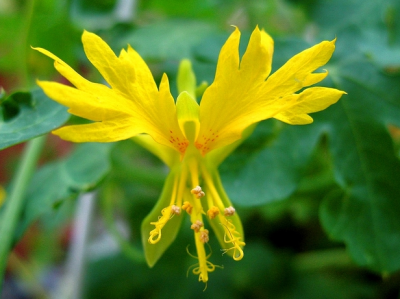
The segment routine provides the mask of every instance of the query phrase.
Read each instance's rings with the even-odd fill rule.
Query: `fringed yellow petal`
[[[119,118],[115,120],[111,120],[103,122],[97,122],[89,124],[68,126],[52,131],[53,134],[57,135],[62,139],[74,142],[113,142],[127,139],[139,133],[133,125],[130,118],[126,118],[122,119]]]
[[[97,35],[86,31],[83,32],[82,40],[86,55],[89,60],[97,69],[112,88],[121,92],[126,95],[129,95],[135,80],[135,67],[130,59],[126,55],[122,55],[118,58],[107,44]],[[156,87],[154,83],[153,92],[156,92]]]
[[[307,114],[310,113],[317,112],[325,109],[331,105],[337,102],[340,98],[345,92],[335,89],[331,88],[317,87],[313,87],[305,90],[299,94],[293,95],[296,99],[291,107],[280,113],[274,116],[274,118],[293,125],[308,124],[314,120]]]
[[[135,105],[139,117],[143,120],[143,124],[146,129],[144,132],[152,136],[157,142],[174,148],[183,154],[187,146],[182,146],[172,140],[180,139],[183,143],[185,138],[179,128],[176,116],[176,110],[173,98],[170,93],[168,77],[164,74],[158,91],[151,73],[151,72],[139,54],[130,47],[128,47],[128,51],[122,50],[118,58],[107,44],[99,37],[92,33],[85,31],[82,37],[86,55],[91,62],[99,71],[113,89],[123,94],[132,100]]]
[[[322,93],[318,93],[317,99],[310,105],[315,106],[317,102],[324,102],[322,109],[309,107],[310,111],[297,113],[295,107],[301,110],[304,104],[299,104],[298,100],[304,102],[304,95],[310,100],[307,93],[298,98],[294,93],[302,88],[317,83],[326,77],[328,73],[311,73],[315,70],[326,63],[333,54],[335,41],[326,41],[302,52],[291,59],[280,69],[265,81],[266,77],[269,73],[272,59],[273,42],[270,36],[256,28],[252,34],[247,48],[239,67],[238,54],[239,33],[237,28],[223,47],[218,61],[217,72],[214,83],[205,92],[200,107],[201,130],[195,144],[201,151],[203,155],[214,149],[228,145],[241,138],[244,130],[252,124],[278,115],[278,118],[294,124],[310,122],[310,117],[304,114],[323,109],[333,103],[333,97],[337,101],[338,97],[333,96],[328,92],[325,99]],[[292,114],[298,115],[289,120]],[[288,108],[290,112],[285,113]]]
[[[83,91],[97,93],[99,89],[105,90],[106,86],[88,81],[76,72],[67,64],[62,60],[55,55],[45,49],[32,47],[32,49],[36,50],[54,60],[54,66],[59,73],[74,85],[74,86]]]
[[[247,49],[240,63],[241,79],[253,85],[260,83],[258,82],[263,83],[266,78],[270,74],[272,62],[273,48],[273,39],[264,31],[260,31],[257,26],[251,35]]]
[[[169,147],[168,147],[156,142],[151,136],[142,134],[136,136],[131,139],[135,141],[135,142],[143,147],[156,156],[161,160],[168,166],[171,168],[180,161],[180,154],[175,150]]]
[[[112,88],[103,85],[90,82],[83,78],[63,61],[48,51],[40,48],[35,49],[55,60],[55,66],[57,70],[79,89],[79,91],[71,88],[62,88],[58,85],[47,83],[40,83],[50,97],[69,108],[71,113],[94,121],[102,121],[113,119],[112,123],[107,121],[100,126],[104,129],[104,124],[112,124],[111,130],[116,126],[122,128],[125,124],[116,125],[117,117],[124,118],[123,123],[126,123],[126,113],[131,117],[131,125],[136,128],[130,130],[133,134],[145,133],[151,135],[157,142],[170,147],[183,154],[187,146],[187,141],[181,131],[177,120],[175,103],[169,89],[168,78],[164,74],[158,90],[151,73],[149,69],[139,54],[129,47],[127,51],[123,50],[118,58],[107,44],[97,35],[84,31],[82,39],[87,57],[99,71]],[[124,134],[115,134],[120,137],[129,131],[124,129]],[[75,132],[79,133],[78,129],[65,132]],[[108,136],[104,138],[108,140],[114,139]],[[78,139],[83,141],[83,137],[75,137]],[[94,141],[91,137],[88,141]],[[134,137],[132,135],[125,138]]]
[[[97,89],[90,92],[82,91],[78,89],[55,82],[39,81],[37,83],[49,97],[61,104],[68,107],[70,113],[93,121],[103,121],[110,119],[126,118],[135,113],[132,104],[116,94],[103,85],[99,85]]]
[[[254,102],[260,89],[271,69],[273,46],[272,40],[265,32],[261,31],[257,27],[252,34],[247,48],[239,67],[239,55],[238,48],[240,36],[240,31],[236,28],[223,47],[219,56],[216,75],[213,83],[204,93],[200,106],[200,115],[201,129],[198,137],[196,141],[196,145],[201,151],[203,155],[211,150],[231,143],[240,138],[243,130],[256,121],[248,114],[258,109],[257,104]],[[235,125],[242,124],[240,128]]]
[[[331,41],[324,41],[294,56],[289,60],[278,70],[268,78],[259,96],[279,99],[279,97],[292,94],[302,88],[312,85],[321,81],[327,76],[327,72],[323,73],[311,73],[328,62],[332,55],[335,49],[335,40]]]
[[[146,120],[146,124],[145,126],[147,130],[144,132],[152,136],[155,141],[175,149],[182,154],[185,152],[188,145],[188,141],[183,134],[178,123],[175,104],[172,96],[170,93],[168,77],[164,74],[161,81],[158,94],[156,98],[152,99],[147,102],[143,101],[137,105],[140,113],[142,113],[142,118]]]

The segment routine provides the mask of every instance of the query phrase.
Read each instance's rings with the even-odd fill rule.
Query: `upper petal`
[[[252,34],[247,48],[239,67],[239,55],[238,48],[240,36],[240,31],[236,28],[227,41],[221,50],[219,57],[215,79],[213,83],[204,93],[200,106],[200,117],[201,129],[196,144],[201,150],[203,154],[215,148],[229,144],[241,137],[241,132],[253,122],[251,111],[257,110],[255,103],[255,96],[264,82],[271,69],[273,45],[272,39],[263,31],[260,31],[257,27]],[[244,121],[242,125],[239,129],[232,130],[232,124],[240,123]],[[243,119],[244,116],[249,116],[249,119]]]
[[[205,91],[200,107],[200,113],[201,129],[196,144],[204,154],[212,150],[229,144],[241,138],[243,131],[250,125],[265,119],[277,116],[277,118],[293,124],[310,122],[310,117],[306,114],[324,109],[338,100],[343,92],[339,91],[333,92],[327,89],[321,90],[316,93],[308,92],[303,94],[300,98],[294,93],[302,88],[315,84],[326,77],[328,73],[311,73],[316,69],[325,64],[330,58],[334,50],[334,41],[325,41],[298,54],[292,58],[280,69],[266,80],[266,74],[269,74],[272,57],[273,43],[271,38],[265,33],[256,28],[253,32],[239,68],[238,53],[239,33],[236,29],[222,49],[218,63],[217,72],[214,83]]]
[[[335,49],[335,40],[330,41],[324,41],[310,48],[305,50],[289,59],[282,67],[269,77],[265,84],[265,86],[259,96],[278,97],[291,94],[301,89],[301,88],[309,86],[319,82],[325,78],[328,74],[327,72],[321,73],[312,73],[317,69],[327,63],[331,57]]]
[[[112,88],[91,82],[83,78],[64,62],[53,54],[43,49],[35,48],[40,52],[54,59],[56,69],[72,83],[79,90],[73,90],[67,87],[63,88],[58,85],[49,83],[43,83],[42,87],[49,97],[70,108],[70,113],[95,121],[106,121],[112,119],[112,124],[119,120],[116,115],[120,115],[125,127],[125,114],[130,116],[129,123],[135,127],[127,130],[133,134],[125,138],[132,137],[140,133],[147,133],[156,141],[183,153],[186,149],[173,140],[186,141],[181,131],[177,120],[175,103],[169,89],[168,78],[164,75],[158,89],[149,69],[139,54],[129,47],[127,51],[123,50],[118,58],[107,44],[97,35],[85,31],[82,37],[86,54],[89,59],[100,72]],[[72,131],[79,135],[79,130]],[[75,138],[84,141],[82,137]]]
[[[278,119],[289,124],[299,125],[300,124],[309,124],[314,120],[307,114],[320,111],[325,109],[329,106],[337,102],[340,98],[345,92],[335,89],[331,88],[317,87],[313,87],[305,90],[299,94],[291,95],[296,100],[291,102],[294,104],[289,108],[274,116],[274,118]]]

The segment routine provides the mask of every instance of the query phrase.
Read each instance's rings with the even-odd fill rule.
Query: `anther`
[[[230,216],[234,215],[235,211],[235,209],[231,206],[227,208],[225,208],[224,213],[225,216]]]
[[[172,205],[171,208],[171,213],[175,214],[176,215],[180,215],[181,211],[180,207],[176,206],[177,205]]]
[[[204,224],[199,220],[196,220],[195,223],[194,222],[191,226],[191,230],[192,228],[196,233],[199,232],[200,228],[203,227]]]
[[[200,237],[199,235],[200,240],[203,244],[207,243],[209,240],[209,231],[206,229],[204,229],[200,231]]]
[[[186,211],[189,214],[191,214],[193,207],[188,201],[185,201],[182,207],[182,209]]]
[[[195,195],[197,197],[195,198],[200,198],[205,196],[205,193],[203,192],[201,187],[199,186],[197,186],[191,190],[191,193]]]
[[[219,213],[220,212],[218,208],[216,206],[212,206],[207,212],[207,214],[210,219],[214,219]]]

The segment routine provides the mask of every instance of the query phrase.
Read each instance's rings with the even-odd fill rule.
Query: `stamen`
[[[209,239],[209,231],[206,229],[204,229],[200,231],[200,240],[204,245],[204,243],[208,243]]]
[[[225,216],[233,216],[235,212],[235,209],[231,206],[227,208],[225,208],[224,213]]]
[[[205,193],[203,192],[201,187],[199,186],[197,186],[191,190],[191,193],[195,195],[198,199],[205,196]]]
[[[152,244],[156,244],[161,238],[161,231],[162,229],[165,225],[171,218],[171,206],[164,208],[161,212],[162,216],[155,222],[150,222],[151,225],[155,225],[155,230],[154,228],[151,232],[150,230],[150,236],[148,240],[148,242]]]
[[[218,208],[216,206],[212,206],[207,212],[207,214],[210,219],[214,219],[219,213],[220,212]]]
[[[207,244],[210,250],[210,251],[209,255],[205,256],[204,244],[199,245],[196,240],[196,244],[198,256],[194,255],[189,252],[189,244],[186,249],[186,250],[189,255],[190,256],[198,260],[199,262],[189,267],[187,273],[187,277],[191,269],[193,274],[198,275],[199,275],[199,281],[204,281],[202,282],[207,283],[208,279],[208,272],[212,272],[216,269],[214,268],[219,268],[223,269],[225,267],[221,266],[212,264],[211,262],[207,260],[211,255],[211,248],[207,242]]]
[[[175,214],[176,215],[180,215],[181,211],[180,207],[176,206],[177,205],[172,205],[171,208],[171,213]]]
[[[182,209],[186,211],[189,214],[191,214],[193,207],[188,201],[185,201],[182,207]]]
[[[194,222],[191,226],[191,230],[192,228],[196,233],[199,232],[200,228],[204,226],[204,225],[200,220],[196,220],[195,223]]]
[[[225,224],[220,223],[223,225],[225,229],[224,242],[227,243],[232,243],[233,247],[225,249],[221,249],[224,255],[228,251],[232,250],[234,251],[232,255],[233,259],[236,261],[243,259],[244,253],[242,248],[245,244],[245,242],[241,241],[241,237],[239,232],[236,229],[234,224],[225,218]]]

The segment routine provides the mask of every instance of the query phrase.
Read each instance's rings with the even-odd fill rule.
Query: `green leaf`
[[[23,213],[19,233],[23,233],[29,225],[43,215],[48,214],[52,215],[65,200],[76,197],[78,194],[92,190],[108,172],[110,168],[108,158],[112,143],[86,143],[77,146],[70,156],[59,161],[50,163],[40,168],[34,177],[29,186],[26,198],[26,204]]]
[[[308,11],[315,22],[322,28],[324,33],[328,32],[338,37],[338,46],[341,43],[347,47],[342,49],[349,54],[365,55],[375,63],[391,72],[400,72],[400,26],[399,22],[400,14],[400,2],[396,0],[374,1],[369,1],[357,0],[351,1],[341,0],[333,2],[328,0],[322,0],[310,5]],[[351,51],[348,47],[354,47],[356,51]]]
[[[270,120],[259,125],[251,137],[232,155],[221,165],[221,172],[224,185],[232,201],[239,205],[250,206],[260,205],[265,203],[283,199],[288,197],[296,190],[299,183],[316,145],[324,128],[319,123],[306,126],[293,126],[285,125],[273,120]]]
[[[400,162],[395,154],[393,141],[388,132],[388,124],[400,125],[400,99],[399,78],[386,76],[371,64],[361,59],[354,62],[339,66],[333,77],[336,86],[349,93],[338,104],[333,106],[329,113],[324,113],[325,118],[331,120],[331,128],[329,136],[330,148],[333,156],[335,177],[342,189],[341,193],[332,194],[325,199],[321,208],[321,219],[325,228],[332,237],[345,242],[354,260],[360,265],[367,266],[377,271],[384,272],[392,272],[400,269],[400,240],[399,236],[400,226],[400,218],[398,214],[400,207],[399,195],[400,191]]]
[[[48,98],[41,90],[37,89],[30,93],[26,92],[17,92],[11,95],[1,103],[1,111],[3,118],[0,122],[0,149],[8,147],[22,142],[46,133],[60,126],[69,118],[69,114],[66,108]]]
[[[215,27],[207,23],[198,21],[178,20],[169,20],[155,23],[147,26],[143,26],[119,41],[120,47],[126,47],[126,44],[130,44],[143,58],[157,60],[174,59],[179,60],[192,57],[192,50],[202,39],[216,31]]]

